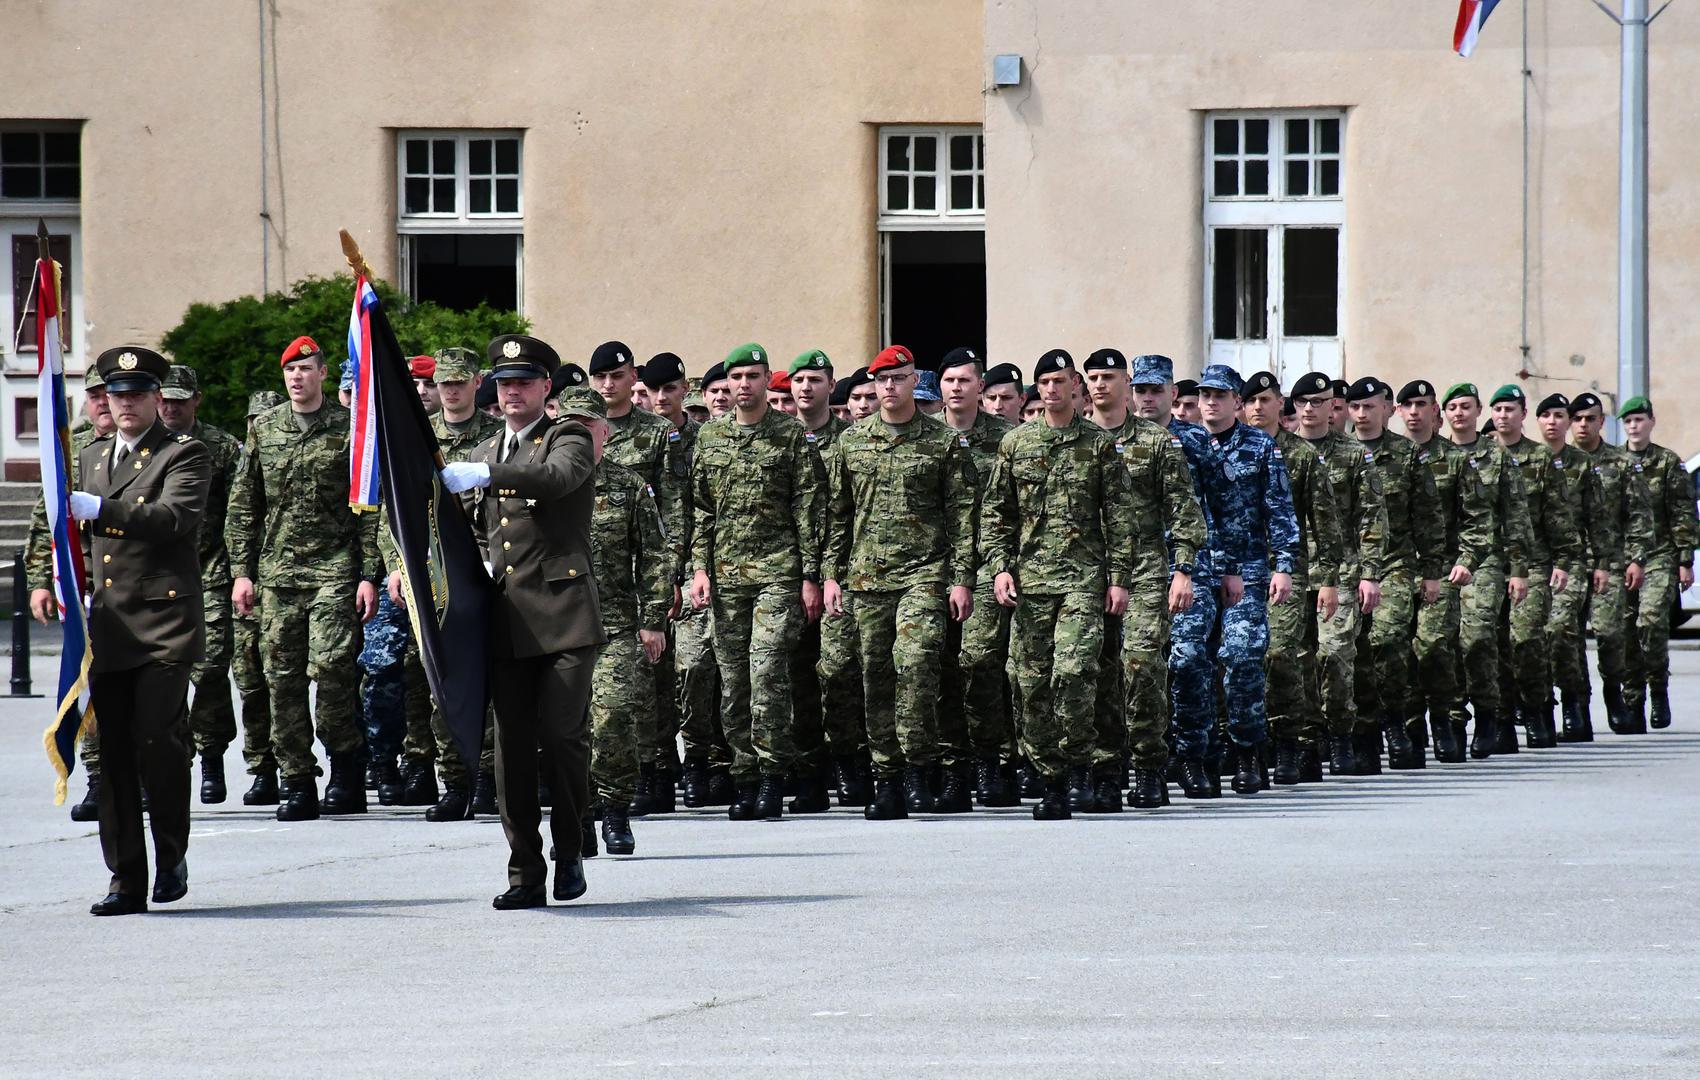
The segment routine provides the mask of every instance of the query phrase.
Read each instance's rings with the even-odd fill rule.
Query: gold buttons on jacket
[[[103,580],[106,587],[111,587],[114,581],[110,578],[107,578]]]
[[[170,589],[167,594],[169,598],[175,598],[177,595],[177,591],[174,589]]]
[[[505,573],[511,575],[514,571],[514,567],[510,565],[505,568]]]
[[[566,575],[570,578],[575,578],[579,575],[576,569],[569,569]]]
[[[109,563],[113,560],[110,554],[104,554],[103,557],[103,563]]]
[[[506,517],[501,517],[499,524],[502,526],[507,526],[510,520]]]
[[[145,497],[139,495],[136,499],[136,504],[141,504],[145,502]]]
[[[504,541],[502,546],[503,550],[507,550],[511,549],[511,542]]]

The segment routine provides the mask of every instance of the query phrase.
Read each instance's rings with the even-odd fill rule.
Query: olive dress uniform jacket
[[[606,643],[593,575],[590,530],[595,498],[593,441],[588,430],[576,421],[544,418],[526,432],[510,462],[500,462],[506,429],[479,444],[468,460],[490,465],[491,484],[461,495],[493,577],[497,599],[492,615],[492,635],[511,657],[521,660]]]
[[[97,519],[85,526],[91,549],[90,577],[91,607],[89,622],[93,673],[127,671],[152,662],[191,664],[204,658],[205,646],[201,567],[197,538],[211,483],[211,458],[205,445],[156,421],[122,462],[114,463],[124,444],[118,437],[96,441],[78,455],[81,489],[103,500]]]

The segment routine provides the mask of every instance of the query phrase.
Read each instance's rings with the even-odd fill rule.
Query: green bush
[[[283,349],[297,336],[308,334],[326,351],[329,367],[327,393],[334,394],[340,363],[347,358],[346,337],[354,290],[354,277],[345,273],[331,278],[309,277],[265,297],[244,296],[216,305],[201,303],[191,305],[181,322],[162,338],[161,346],[175,361],[196,369],[203,397],[200,418],[239,436],[245,431],[247,396],[261,389],[282,390],[279,362]],[[456,345],[482,352],[489,339],[500,334],[527,332],[529,323],[516,313],[496,310],[484,304],[463,313],[431,303],[408,303],[384,282],[373,282],[404,352],[410,356]]]

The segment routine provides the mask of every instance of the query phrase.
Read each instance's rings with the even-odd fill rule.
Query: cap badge
[[[127,352],[120,355],[118,359],[118,364],[120,368],[127,371],[133,370],[137,367],[139,362],[137,356],[133,353]]]
[[[502,346],[502,350],[503,356],[509,359],[517,358],[521,352],[521,346],[519,342],[511,339]]]

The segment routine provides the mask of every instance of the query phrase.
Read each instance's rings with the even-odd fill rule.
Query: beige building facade
[[[23,308],[36,219],[46,219],[69,271],[71,367],[116,343],[156,341],[194,301],[218,302],[341,269],[336,230],[349,228],[379,274],[421,299],[514,305],[569,358],[617,336],[645,355],[672,349],[699,372],[747,339],[786,356],[819,346],[849,370],[895,339],[929,359],[960,343],[1027,367],[1047,347],[1164,351],[1192,372],[1213,358],[1293,376],[1307,369],[1497,384],[1525,371],[1528,393],[1615,391],[1617,29],[1589,4],[1530,0],[1528,351],[1525,356],[1520,9],[1502,4],[1472,61],[1450,53],[1451,7],[1376,0],[1337,14],[1297,0],[1225,0],[1188,13],[1152,0],[726,0],[613,6],[528,0],[327,5],[298,0],[194,5],[0,2],[12,62],[0,111],[0,216],[15,274],[0,303],[15,331]],[[1700,343],[1690,297],[1700,290],[1700,112],[1685,100],[1700,64],[1700,14],[1676,4],[1653,28],[1652,356],[1662,438],[1687,454],[1700,439],[1685,359]],[[36,452],[33,348],[0,344],[0,418],[8,476],[29,475]],[[1021,57],[1018,82],[996,86],[996,57]]]

